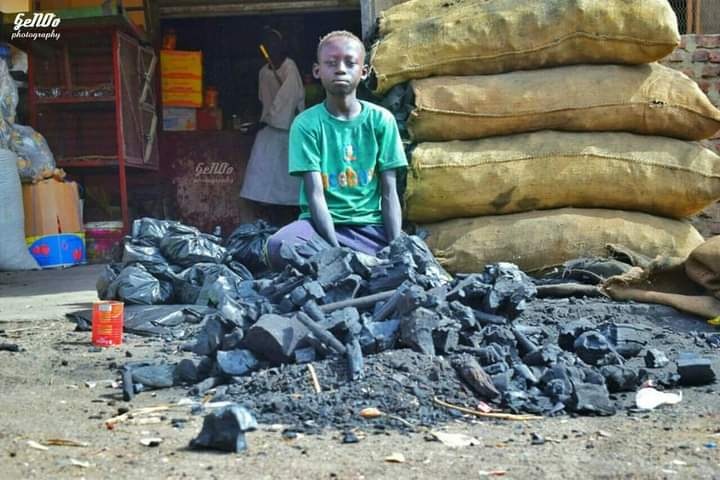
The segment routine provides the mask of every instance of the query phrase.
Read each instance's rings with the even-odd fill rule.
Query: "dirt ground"
[[[407,435],[376,430],[370,425],[360,433],[360,444],[341,444],[339,431],[285,440],[276,426],[264,425],[247,436],[249,450],[236,455],[186,449],[202,425],[202,415],[192,415],[190,405],[176,405],[187,396],[183,388],[141,393],[128,405],[111,382],[117,379],[114,364],[121,365],[131,355],[134,360],[162,355],[161,343],[127,334],[124,346],[99,350],[91,347],[89,332],[74,332],[74,325],[63,317],[66,312],[87,306],[96,298],[94,288],[100,266],[85,266],[65,270],[0,274],[0,342],[18,343],[22,352],[0,351],[0,478],[143,478],[147,479],[282,478],[436,478],[481,478],[503,474],[505,478],[720,478],[720,398],[717,384],[685,391],[682,404],[644,413],[622,412],[611,418],[563,417],[523,422],[460,420],[441,429],[477,437],[479,445],[454,449],[432,440],[427,431]],[[154,417],[145,415],[118,424],[110,431],[103,421],[117,415],[120,408],[135,408],[172,405]],[[46,444],[54,438],[80,442],[82,446],[49,446],[41,450],[35,443]],[[404,455],[404,463],[388,463],[384,459],[395,452]],[[144,446],[140,440],[155,437],[163,439],[157,447]],[[533,431],[547,439],[543,445],[531,445]]]

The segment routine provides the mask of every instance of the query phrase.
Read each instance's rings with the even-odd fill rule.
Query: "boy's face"
[[[342,96],[353,93],[357,88],[361,80],[365,79],[368,74],[368,69],[364,62],[363,49],[357,42],[345,37],[335,37],[325,43],[319,53],[318,63],[313,65],[313,74],[315,78],[320,80],[328,94]]]

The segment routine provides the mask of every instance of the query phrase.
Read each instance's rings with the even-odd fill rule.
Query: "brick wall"
[[[709,98],[713,104],[720,108],[720,33],[710,35],[683,35],[681,45],[670,55],[660,62],[666,65],[681,71],[697,82],[701,89]],[[715,138],[704,142],[711,148],[720,154],[720,131]]]
[[[711,35],[683,35],[681,45],[670,55],[660,62],[666,65],[681,71],[697,82],[701,89],[708,96],[712,103],[720,108],[720,33]],[[715,203],[691,220],[693,224],[706,238],[720,233],[720,204]],[[717,132],[716,138],[702,142],[720,154],[720,132]]]

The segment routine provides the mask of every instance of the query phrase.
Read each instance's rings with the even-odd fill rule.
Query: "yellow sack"
[[[680,41],[676,17],[667,0],[527,0],[520,2],[516,0],[474,0],[455,6],[437,16],[422,3],[399,4],[398,8],[418,8],[424,20],[409,24],[390,33],[373,47],[370,57],[376,83],[375,92],[380,95],[396,84],[409,80],[440,75],[466,75],[487,74],[582,63],[607,64],[640,64],[655,61],[671,53]]]
[[[414,148],[405,196],[405,211],[408,219],[415,222],[430,222],[463,217],[502,214],[563,207],[610,208],[641,211],[674,218],[684,218],[700,211],[720,197],[720,156],[698,144],[664,137],[646,136],[623,133],[574,133],[549,131],[488,138],[482,140],[422,143]]]
[[[599,209],[568,209],[555,210],[451,220],[424,226],[431,232],[427,243],[443,267],[452,273],[467,272],[480,272],[486,264],[502,261],[515,263],[524,271],[536,271],[558,265],[575,258],[591,256],[606,256],[605,245],[610,244],[620,244],[651,258],[659,255],[685,257],[696,247],[704,242],[702,236],[687,222],[662,218],[641,213]]]
[[[655,63],[647,65],[629,66],[606,65],[600,66],[580,65],[493,75],[458,77],[437,77],[412,81],[411,86],[415,99],[415,108],[408,119],[408,130],[415,141],[438,141],[471,139],[548,129],[571,131],[623,131],[649,135],[659,135],[691,140],[711,139],[720,129],[720,113],[694,81],[679,71]]]
[[[378,37],[384,37],[396,30],[417,22],[433,17],[445,15],[453,9],[473,3],[478,3],[478,0],[407,0],[384,10],[378,16]],[[485,4],[493,0],[483,0]]]

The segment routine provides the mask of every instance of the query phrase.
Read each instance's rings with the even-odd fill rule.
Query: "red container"
[[[99,301],[93,303],[92,318],[92,344],[96,346],[103,347],[118,345],[122,344],[124,312],[124,306],[123,302],[115,301]]]

